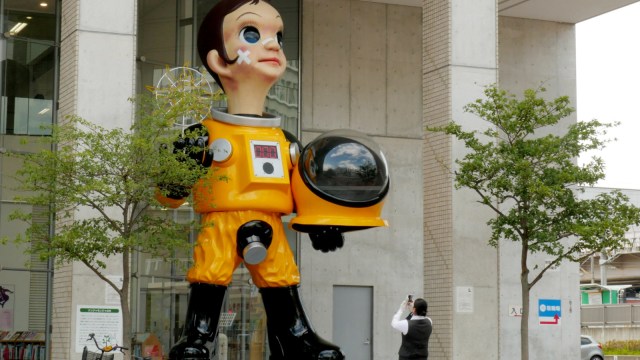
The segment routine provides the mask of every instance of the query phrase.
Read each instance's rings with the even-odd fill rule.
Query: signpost
[[[76,341],[75,348],[76,352],[82,352],[84,347],[86,346],[93,351],[92,347],[93,343],[87,341],[89,333],[94,333],[99,343],[104,342],[102,345],[111,345],[122,344],[122,313],[120,308],[115,306],[91,305],[78,305],[76,316]]]
[[[509,308],[509,316],[512,317],[522,317],[523,315],[523,307],[520,305],[510,305]]]
[[[538,311],[539,321],[540,325],[560,325],[560,321],[562,313],[561,310],[561,299],[538,299]]]

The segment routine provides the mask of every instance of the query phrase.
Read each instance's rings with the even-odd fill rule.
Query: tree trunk
[[[523,313],[521,319],[521,329],[520,333],[521,349],[521,360],[529,360],[528,343],[528,335],[529,323],[530,307],[529,292],[528,273],[528,269],[521,273],[521,293],[522,299]]]
[[[132,355],[133,351],[132,345],[131,324],[132,324],[130,310],[128,302],[123,299],[121,301],[122,312],[123,322],[123,347],[129,349],[124,351],[125,352],[124,359],[132,359]]]
[[[126,249],[123,253],[123,283],[120,296],[120,300],[122,312],[123,338],[123,342],[122,346],[126,348],[124,358],[127,359],[132,359],[133,348],[132,347],[132,336],[131,332],[132,328],[132,324],[129,301],[130,293],[130,263],[129,265],[130,257],[130,252]]]

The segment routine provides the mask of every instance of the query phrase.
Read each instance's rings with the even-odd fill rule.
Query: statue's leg
[[[292,252],[287,241],[283,225],[278,214],[253,214],[254,219],[260,220],[269,224],[273,231],[271,244],[268,248],[266,258],[261,263],[253,265],[245,264],[250,271],[254,283],[260,290],[267,316],[267,329],[271,355],[270,360],[343,360],[344,356],[338,347],[324,340],[316,335],[306,315],[299,296],[298,287],[300,280],[299,272]]]
[[[344,360],[345,358],[339,347],[328,342],[317,335],[307,317],[301,302],[297,285],[285,287],[260,289],[267,316],[267,322],[268,336],[271,353],[270,360]]]
[[[213,338],[216,334],[219,318],[227,287],[216,285],[200,283],[192,283],[190,286],[190,292],[184,329],[181,338],[171,349],[169,355],[169,359],[174,360],[209,359],[210,355],[208,350],[205,345],[207,341]]]
[[[209,359],[210,355],[205,345],[209,341],[215,340],[222,306],[228,285],[231,281],[233,272],[241,260],[236,254],[235,236],[237,228],[240,224],[233,222],[233,218],[229,219],[227,213],[209,213],[203,215],[202,222],[203,226],[198,235],[197,244],[194,249],[194,263],[187,273],[187,279],[191,284],[184,329],[181,338],[170,350],[169,359],[174,360]]]

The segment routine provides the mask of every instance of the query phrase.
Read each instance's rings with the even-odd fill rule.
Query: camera
[[[410,293],[407,297],[407,302],[413,302],[413,295],[411,294]]]

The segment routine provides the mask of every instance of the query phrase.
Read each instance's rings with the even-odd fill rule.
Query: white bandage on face
[[[260,43],[264,46],[265,46],[271,41],[275,41],[275,38],[274,37],[270,37],[268,38],[267,38]]]
[[[241,64],[244,62],[248,63],[246,64],[251,64],[251,61],[249,57],[250,52],[249,50],[243,51],[240,49],[237,50],[238,58],[237,63],[240,64]]]

